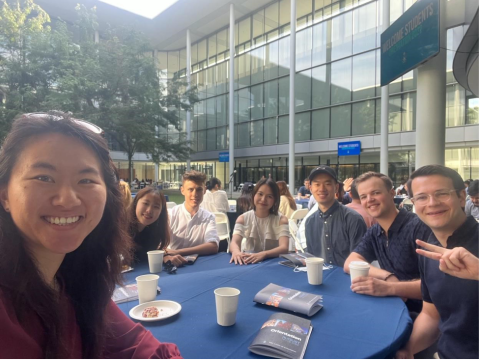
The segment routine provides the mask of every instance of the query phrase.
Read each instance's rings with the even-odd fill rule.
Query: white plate
[[[158,300],[144,303],[136,306],[130,310],[129,315],[131,318],[142,321],[157,321],[165,319],[173,316],[177,314],[181,311],[181,305],[177,302],[166,300]],[[157,308],[159,312],[159,316],[152,318],[146,318],[142,316],[143,309],[153,306]]]

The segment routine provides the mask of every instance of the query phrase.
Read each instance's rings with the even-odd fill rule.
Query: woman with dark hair
[[[172,344],[161,344],[140,325],[133,322],[112,302],[111,297],[117,283],[121,282],[122,256],[129,262],[131,255],[131,239],[128,233],[126,215],[118,182],[118,173],[109,155],[109,150],[101,129],[90,123],[72,118],[60,112],[26,114],[16,120],[4,142],[0,154],[0,309],[0,358],[74,358],[179,357],[178,349]]]
[[[217,178],[213,176],[210,180],[210,185],[211,189],[210,190],[213,196],[214,203],[217,210],[219,212],[227,213],[229,210],[228,196],[227,196],[226,192],[222,189],[221,185],[222,185],[221,181]]]
[[[288,252],[289,239],[288,220],[285,216],[279,214],[278,210],[280,202],[280,194],[277,184],[270,178],[260,180],[256,185],[253,191],[253,209],[243,214],[237,219],[230,248],[232,252],[232,257],[230,261],[240,265],[261,262],[266,258],[277,257],[281,254]],[[243,252],[241,249],[243,237],[246,239]]]
[[[241,196],[237,199],[236,209],[237,215],[240,215],[252,209],[253,207],[253,197],[252,195],[254,187],[253,183],[249,182],[245,182],[243,187],[242,190]]]
[[[212,186],[211,181],[207,181],[205,185],[206,188],[202,203],[201,202],[200,207],[206,210],[211,213],[218,212],[218,210],[215,205],[214,198],[212,191]]]
[[[153,250],[165,250],[170,242],[170,238],[168,212],[166,204],[166,199],[162,191],[151,187],[146,187],[137,193],[133,202],[129,209],[130,221],[130,233],[134,239],[135,251],[134,259],[141,262],[148,260],[147,252]],[[165,261],[169,260],[164,258]]]
[[[297,209],[295,201],[290,192],[285,181],[277,181],[278,189],[279,187],[280,196],[280,200],[279,211],[288,218],[293,214],[293,212],[297,210]]]

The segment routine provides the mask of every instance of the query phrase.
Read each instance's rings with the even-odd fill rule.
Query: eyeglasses
[[[70,112],[65,113],[63,112],[54,110],[47,113],[42,112],[30,113],[25,114],[24,116],[29,117],[35,117],[44,119],[45,118],[50,119],[54,121],[59,121],[69,119],[75,122],[75,123],[84,127],[95,133],[104,137],[105,133],[101,128],[94,124],[84,120],[75,119],[70,117],[73,114]]]
[[[430,197],[432,197],[438,202],[445,202],[449,200],[450,200],[451,196],[452,193],[458,191],[456,190],[442,190],[440,191],[436,191],[433,195],[427,194],[422,194],[415,196],[411,198],[412,202],[416,205],[420,205],[421,206],[426,205],[429,201]]]

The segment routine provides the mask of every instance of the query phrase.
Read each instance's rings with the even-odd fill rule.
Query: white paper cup
[[[164,251],[162,250],[155,250],[151,251],[147,251],[149,266],[150,273],[158,273],[162,271],[163,263]]]
[[[240,291],[234,288],[225,287],[223,288],[218,288],[214,290],[216,303],[217,323],[222,326],[230,326],[235,324],[236,320],[236,316]]]
[[[308,283],[312,285],[318,285],[322,284],[323,278],[323,271],[324,259],[322,258],[313,257],[311,258],[306,258],[305,261],[307,269]]]
[[[157,294],[157,290],[159,275],[144,275],[136,277],[138,293],[139,301],[140,304],[151,301],[155,300]]]
[[[369,272],[370,264],[366,262],[360,261],[351,261],[349,265],[351,281],[358,277],[364,276],[364,277],[368,276]]]

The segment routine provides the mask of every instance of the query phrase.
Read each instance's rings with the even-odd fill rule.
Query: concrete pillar
[[[296,0],[290,0],[291,2],[290,40],[290,73],[289,96],[290,96],[289,103],[289,174],[288,181],[290,193],[294,195],[295,193],[295,136],[295,85],[296,51]]]
[[[389,98],[389,86],[387,85],[381,88],[381,128],[380,141],[381,139],[380,148],[380,172],[388,176],[388,164],[389,160],[388,147],[388,134]],[[382,21],[383,25],[382,27],[384,32],[390,25],[390,0],[382,0]]]
[[[229,70],[229,175],[234,177],[234,167],[235,163],[234,154],[235,137],[234,128],[234,67],[235,45],[235,26],[234,5],[230,3],[230,32],[229,45],[230,49]],[[233,190],[233,178],[229,178],[229,189],[231,193]]]
[[[186,39],[186,66],[187,88],[188,92],[191,88],[191,45],[190,32],[187,28]],[[190,142],[191,138],[191,111],[189,110],[186,114],[186,133],[187,141]],[[187,160],[186,170],[189,171],[191,170],[191,162],[190,157]],[[187,101],[189,103],[188,98]]]
[[[440,50],[439,54],[422,65],[418,67],[417,89],[416,130],[416,149],[415,168],[417,169],[425,165],[434,164],[444,165],[445,161],[446,103],[446,30],[445,24],[446,12],[446,2],[440,0],[440,22],[439,26],[440,32]]]

